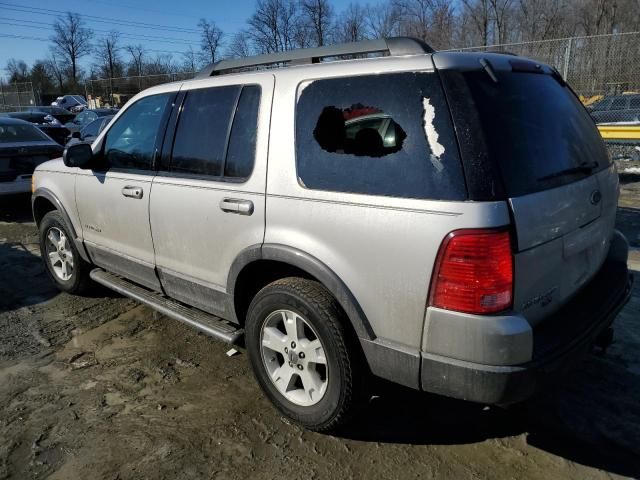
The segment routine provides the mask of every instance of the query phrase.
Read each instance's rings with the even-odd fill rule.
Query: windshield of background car
[[[580,179],[609,166],[609,157],[603,141],[591,117],[571,90],[549,74],[524,72],[496,71],[497,83],[485,70],[469,71],[446,70],[441,72],[452,110],[454,121],[461,116],[475,117],[474,128],[482,137],[488,161],[495,163],[508,197],[514,197],[563,185]],[[477,156],[478,152],[466,151],[461,141],[463,156]]]
[[[36,141],[45,141],[50,139],[46,135],[37,128],[30,125],[16,124],[0,124],[0,143],[10,143]]]

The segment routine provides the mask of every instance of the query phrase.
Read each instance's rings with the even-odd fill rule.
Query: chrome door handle
[[[245,200],[229,198],[225,198],[220,201],[219,206],[224,212],[250,216],[254,212],[254,207],[253,202],[249,200]]]
[[[143,197],[143,190],[141,187],[133,186],[124,186],[121,191],[124,196],[133,198],[140,199]]]

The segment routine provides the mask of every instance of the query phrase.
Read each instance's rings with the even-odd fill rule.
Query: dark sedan
[[[65,126],[69,131],[72,134],[79,131],[93,121],[100,117],[111,115],[115,115],[118,111],[117,109],[105,108],[86,110],[78,114],[73,121],[66,123]]]
[[[69,134],[68,129],[61,124],[59,120],[52,115],[45,112],[37,111],[22,111],[18,112],[10,112],[2,114],[2,116],[23,120],[31,123],[35,125],[46,134],[61,145],[64,145],[66,138]]]
[[[51,159],[60,157],[63,152],[63,148],[31,123],[10,117],[0,117],[0,195],[27,192],[31,191],[31,177],[35,168],[40,164]]]
[[[78,140],[82,142],[92,142],[102,131],[115,115],[107,115],[109,116],[100,117],[90,123],[84,127],[78,132],[73,133],[67,140],[68,142],[74,139]]]
[[[625,94],[606,97],[592,105],[587,107],[592,117],[596,123],[633,123],[640,122],[640,94]]]
[[[77,115],[63,108],[54,106],[30,106],[25,109],[26,111],[35,112],[42,112],[50,115],[58,120],[62,124],[72,121]]]

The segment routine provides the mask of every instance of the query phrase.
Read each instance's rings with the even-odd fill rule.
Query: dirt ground
[[[100,289],[92,299],[59,294],[47,280],[39,255],[35,226],[30,217],[28,196],[0,200],[0,436],[0,478],[103,479],[257,479],[444,478],[467,479],[490,478],[588,479],[640,477],[640,277],[636,279],[632,300],[616,320],[616,341],[605,357],[590,356],[561,384],[523,405],[507,410],[485,407],[423,394],[382,383],[374,387],[376,395],[355,421],[337,436],[310,433],[283,421],[262,395],[252,377],[245,353],[230,357],[225,354],[229,347],[122,297]],[[630,264],[637,278],[640,271],[640,176],[624,175],[618,224],[634,247]]]

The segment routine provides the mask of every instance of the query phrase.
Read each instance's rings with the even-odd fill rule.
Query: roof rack
[[[293,65],[319,63],[323,58],[378,53],[386,53],[390,56],[399,56],[434,53],[433,49],[423,41],[409,37],[394,37],[383,39],[361,41],[314,48],[298,49],[279,53],[259,55],[245,58],[221,60],[202,69],[194,78],[203,78],[270,65],[279,64]]]

